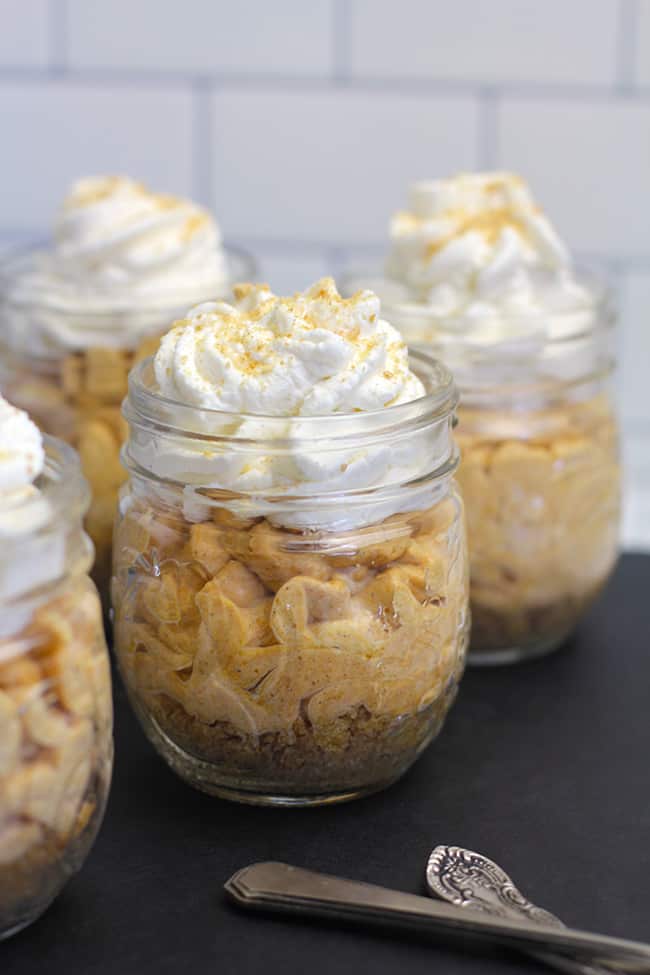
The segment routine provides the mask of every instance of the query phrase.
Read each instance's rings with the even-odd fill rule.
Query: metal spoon
[[[564,923],[554,915],[530,902],[518,889],[509,876],[493,861],[479,853],[455,846],[440,845],[435,848],[429,858],[426,870],[426,882],[430,894],[455,905],[506,919],[525,920],[544,927],[565,928]],[[611,969],[581,963],[550,952],[533,951],[529,954],[560,971],[577,975],[606,975]]]
[[[266,862],[253,864],[238,871],[223,885],[229,896],[239,907],[249,910],[270,911],[367,924],[372,923],[434,934],[442,937],[461,938],[464,943],[489,943],[533,954],[545,961],[547,955],[553,953],[553,965],[559,955],[565,960],[578,960],[584,966],[582,972],[589,972],[589,965],[603,966],[601,971],[641,975],[650,975],[650,945],[516,918],[505,918],[478,910],[461,908],[430,898],[306,870],[283,863]]]

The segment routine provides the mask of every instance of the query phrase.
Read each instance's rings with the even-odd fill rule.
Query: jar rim
[[[153,377],[153,357],[149,357],[136,364],[129,374],[129,392],[123,406],[123,412],[128,422],[140,419],[181,435],[185,433],[194,437],[200,436],[208,441],[212,439],[206,432],[205,419],[214,418],[215,427],[248,420],[262,424],[264,428],[264,441],[295,441],[292,430],[299,431],[299,437],[304,440],[314,436],[333,436],[345,438],[346,430],[366,426],[373,435],[415,422],[419,426],[453,413],[458,403],[458,393],[452,373],[439,359],[420,349],[409,349],[410,364],[428,389],[425,395],[407,402],[363,412],[286,416],[271,414],[226,411],[194,406],[164,396],[157,391]],[[232,441],[243,440],[251,444],[250,437],[242,438],[232,435]],[[362,435],[361,429],[355,429],[354,437]],[[192,420],[201,417],[200,426]]]
[[[88,508],[90,500],[90,491],[82,472],[79,456],[73,448],[58,438],[43,433],[43,444],[45,455],[44,469],[34,483],[38,491],[33,494],[28,494],[6,503],[5,513],[29,519],[30,513],[34,512],[34,532],[46,532],[51,530],[53,526],[59,527],[62,521],[82,520]],[[21,534],[7,536],[19,540]],[[32,533],[32,529],[27,529],[23,534]]]
[[[483,381],[458,382],[460,392],[461,408],[502,409],[514,408],[524,410],[538,408],[540,403],[546,403],[553,397],[563,400],[572,391],[581,387],[590,388],[595,384],[604,382],[614,373],[616,366],[614,358],[610,356],[605,356],[599,367],[577,376],[566,378],[550,375],[538,377],[529,381],[522,380],[516,381],[487,379]]]
[[[450,432],[459,394],[448,368],[419,349],[413,353],[414,370],[425,382],[426,394],[412,401],[371,411],[320,416],[270,416],[202,409],[162,397],[157,389],[151,357],[137,365],[129,375],[129,393],[122,409],[131,431],[122,452],[122,463],[135,479],[156,482],[156,491],[181,491],[183,509],[191,520],[202,520],[205,506],[225,507],[242,517],[267,516],[277,524],[310,530],[339,530],[342,524],[370,525],[400,510],[419,510],[430,505],[432,496],[445,489],[458,464],[458,451]]]
[[[55,299],[31,298],[23,300],[11,293],[11,284],[19,275],[29,272],[38,258],[49,253],[51,249],[48,241],[40,241],[13,248],[0,258],[0,297],[6,306],[12,308],[37,308],[65,315],[72,320],[84,319],[90,314],[96,319],[110,319],[116,314],[128,314],[134,312],[132,296],[126,295],[121,299],[113,294],[105,294],[99,289],[85,296],[90,302],[83,307],[72,307],[64,301]],[[169,313],[173,316],[179,309],[214,298],[214,291],[198,290],[191,297],[191,288],[185,291],[158,289],[149,296],[139,296],[137,313]],[[226,290],[239,280],[251,280],[257,277],[257,263],[253,255],[241,247],[223,243],[222,248],[226,259],[227,269],[225,284]]]

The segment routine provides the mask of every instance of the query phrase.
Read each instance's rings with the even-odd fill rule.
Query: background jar
[[[366,414],[286,418],[243,416],[188,408],[157,396],[150,362],[141,363],[131,375],[126,414],[131,434],[123,455],[130,479],[121,492],[114,553],[113,597],[117,659],[133,705],[153,745],[185,780],[210,793],[249,802],[305,805],[349,799],[381,788],[402,775],[437,733],[454,698],[464,664],[467,633],[467,564],[462,506],[453,479],[458,460],[450,429],[457,396],[448,370],[422,354],[413,363],[429,391],[421,400]],[[215,489],[216,471],[245,485],[246,473],[261,460],[274,472],[274,487],[255,491]],[[300,492],[281,482],[278,471],[302,469]],[[367,486],[369,465],[376,475],[372,488]]]
[[[434,350],[453,371],[461,394],[456,435],[462,452],[458,477],[466,505],[470,555],[472,628],[469,660],[473,663],[505,663],[555,650],[566,640],[608,579],[617,561],[621,496],[621,476],[616,411],[611,389],[614,361],[612,350],[614,315],[610,297],[597,280],[580,275],[589,299],[584,306],[546,319],[514,318],[500,323],[508,338],[496,343],[473,343],[447,322],[429,316],[421,305],[401,303],[386,309],[386,314],[414,346]]]
[[[40,495],[6,505],[0,515],[1,560],[0,565],[0,939],[16,932],[39,916],[83,863],[101,823],[112,771],[112,709],[110,673],[99,598],[88,575],[93,549],[81,525],[89,499],[76,455],[66,444],[45,437],[46,467],[37,484]]]
[[[0,392],[19,408],[26,410],[44,431],[67,441],[79,451],[84,474],[91,488],[91,501],[85,525],[95,547],[93,574],[101,595],[107,602],[111,567],[112,532],[118,490],[126,475],[119,462],[119,452],[126,435],[126,426],[121,416],[121,404],[127,392],[127,376],[133,364],[155,351],[159,338],[175,319],[185,314],[189,306],[214,295],[159,293],[148,303],[139,300],[137,305],[97,297],[83,312],[39,295],[36,288],[26,293],[13,284],[34,271],[42,251],[37,249],[13,255],[0,268]],[[255,261],[243,251],[225,248],[229,281],[252,280],[256,274]]]

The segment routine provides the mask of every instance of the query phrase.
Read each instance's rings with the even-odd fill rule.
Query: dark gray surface
[[[0,971],[18,975],[141,975],[207,971],[218,973],[335,972],[485,974],[540,970],[515,956],[479,955],[366,930],[346,930],[239,913],[225,902],[221,885],[233,871],[255,860],[274,859],[422,894],[427,854],[438,843],[452,843],[479,850],[499,862],[534,902],[551,910],[572,926],[650,941],[650,557],[625,556],[604,597],[585,620],[573,642],[552,657],[509,668],[469,671],[443,733],[405,779],[384,793],[347,805],[323,809],[282,811],[232,805],[194,792],[176,779],[148,745],[130,713],[120,686],[116,690],[116,764],[113,789],[104,828],[86,866],[39,922],[0,947]]]

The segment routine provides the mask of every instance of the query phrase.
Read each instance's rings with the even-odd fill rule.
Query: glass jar
[[[461,393],[456,436],[462,452],[458,478],[466,505],[471,573],[471,663],[506,663],[549,652],[563,644],[609,578],[618,556],[621,480],[616,412],[610,386],[614,363],[611,347],[614,319],[610,296],[598,281],[582,273],[578,278],[589,298],[583,306],[532,320],[522,315],[499,323],[508,339],[481,343],[458,331],[450,322],[434,318],[419,304],[382,301],[387,316],[413,346],[435,352],[452,369]]]
[[[126,394],[128,373],[135,363],[155,351],[159,339],[174,319],[182,316],[194,299],[185,295],[159,294],[155,303],[130,308],[128,303],[110,306],[98,300],[89,311],[82,312],[40,300],[37,293],[28,301],[22,292],[15,296],[11,283],[32,272],[42,251],[36,250],[14,255],[0,269],[0,392],[13,403],[30,414],[43,431],[67,441],[79,451],[83,470],[91,489],[91,501],[85,524],[97,552],[92,573],[103,599],[107,602],[111,570],[112,531],[118,491],[126,476],[118,458],[127,429],[121,415],[121,404]],[[253,259],[244,252],[227,248],[228,281],[252,280],[257,271]],[[63,337],[50,348],[35,345],[34,336],[53,332]],[[196,302],[210,296],[195,295]]]
[[[453,481],[458,455],[450,432],[457,397],[449,372],[433,360],[417,353],[413,363],[428,392],[417,401],[364,414],[284,418],[236,415],[181,406],[157,395],[150,360],[133,370],[125,412],[131,434],[123,455],[130,479],[122,490],[115,536],[113,594],[116,654],[130,698],[149,738],[171,767],[189,783],[211,794],[260,804],[311,805],[349,799],[383,788],[404,773],[439,730],[455,695],[464,665],[468,624],[468,580],[462,504]],[[245,491],[246,469],[260,463],[319,477],[320,489],[305,480],[254,493]],[[215,474],[224,464],[241,472],[242,491],[215,489]],[[372,469],[373,487],[336,486],[353,463],[366,483]],[[327,489],[323,488],[324,469],[337,472]]]
[[[47,907],[86,858],[102,820],[112,769],[112,709],[110,672],[99,598],[88,575],[93,549],[81,526],[89,495],[74,451],[64,444],[45,437],[46,467],[37,483],[39,495],[6,505],[0,517],[0,535],[3,547],[0,578],[0,938],[8,936],[35,920]]]

